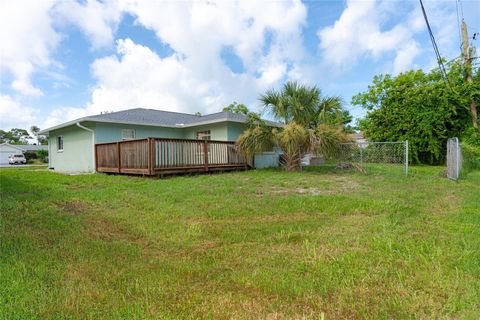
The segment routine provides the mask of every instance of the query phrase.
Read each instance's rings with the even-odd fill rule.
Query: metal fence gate
[[[462,156],[461,149],[459,141],[457,137],[453,137],[448,139],[447,144],[447,178],[454,180],[458,180],[461,171],[462,163]]]
[[[408,141],[403,141],[399,142],[366,142],[344,143],[341,144],[338,154],[334,160],[343,162],[356,163],[362,166],[369,164],[388,165],[392,167],[392,171],[395,168],[403,170],[406,176],[408,173]]]

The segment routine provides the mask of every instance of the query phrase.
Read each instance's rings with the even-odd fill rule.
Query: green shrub
[[[40,150],[37,152],[38,158],[40,158],[43,162],[47,162],[48,160],[48,151],[46,150]]]
[[[33,159],[37,159],[37,153],[35,152],[28,151],[24,153],[25,159],[26,157],[27,162]]]
[[[480,131],[473,128],[469,128],[463,135],[461,144],[463,160],[463,168],[466,173],[473,170],[480,170]]]

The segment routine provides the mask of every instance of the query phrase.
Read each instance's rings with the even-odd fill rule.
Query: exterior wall
[[[255,154],[254,159],[254,167],[258,169],[267,168],[275,168],[279,167],[279,154],[275,152],[262,152],[264,153],[259,153]]]
[[[230,141],[236,141],[241,134],[245,131],[246,127],[246,125],[242,123],[230,122],[227,127],[228,133],[227,133],[229,142]]]
[[[215,140],[228,141],[228,125],[228,122],[219,123],[199,126],[183,128],[184,132],[183,138],[188,139],[196,139],[196,133],[198,132],[210,130],[211,132],[211,140]]]
[[[139,139],[151,137],[172,138],[184,138],[183,128],[167,128],[150,126],[132,125],[125,124],[105,123],[96,123],[95,136],[96,143],[100,143],[118,141],[122,141],[122,129],[135,129],[135,139]]]
[[[196,133],[202,131],[211,130],[211,140],[230,141],[236,141],[241,133],[245,130],[245,125],[240,123],[231,122],[227,122],[184,128],[168,128],[149,126],[134,125],[110,123],[104,123],[82,122],[82,125],[95,131],[95,143],[100,143],[118,141],[122,140],[122,129],[135,129],[135,139],[151,137],[174,138],[196,139]],[[49,132],[49,155],[50,167],[59,172],[93,172],[95,169],[95,164],[92,140],[92,133],[80,128],[75,125]],[[271,156],[260,156],[255,162],[264,167],[278,166],[278,155],[277,157],[277,166]],[[64,151],[57,151],[57,137],[62,134],[64,138]]]
[[[50,132],[49,137],[49,142],[50,150],[49,154],[50,166],[59,172],[92,172],[95,170],[93,152],[92,133],[80,128],[74,125],[56,130]],[[57,138],[59,135],[63,135],[63,151],[57,151]],[[82,123],[83,126],[94,129],[95,125],[92,123]]]
[[[151,137],[195,139],[196,139],[196,132],[211,130],[211,140],[232,141],[236,141],[239,136],[245,129],[245,125],[240,123],[228,122],[198,126],[183,128],[168,128],[147,126],[107,123],[96,123],[95,130],[95,137],[96,143],[102,143],[122,140],[122,129],[135,129],[135,139]]]

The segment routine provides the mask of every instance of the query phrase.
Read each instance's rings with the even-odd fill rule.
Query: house
[[[43,145],[13,145],[6,142],[7,143],[0,144],[0,165],[5,165],[9,163],[9,159],[8,159],[11,155],[22,154],[26,152],[32,152],[36,153],[40,150],[47,150],[49,146]]]
[[[349,137],[353,142],[358,143],[363,143],[367,142],[365,138],[364,137],[362,132],[357,132],[359,133],[354,133],[349,135]]]
[[[196,167],[207,162],[214,162],[222,164],[230,159],[233,143],[245,129],[247,119],[245,115],[226,112],[222,112],[201,116],[190,114],[139,108],[90,116],[68,122],[43,130],[39,134],[48,135],[49,145],[49,167],[60,172],[91,172],[95,171],[152,174],[154,166],[161,167],[173,165],[184,168]],[[207,155],[203,152],[203,145],[197,143],[205,140],[218,141],[218,146],[208,146]],[[153,147],[147,146],[147,138],[159,138],[152,142]],[[229,146],[221,143],[226,141],[233,142]],[[155,148],[155,155],[149,155],[152,148]],[[149,163],[152,156],[156,157],[153,164]],[[268,122],[273,126],[280,126],[276,123]],[[146,154],[139,154],[140,150],[145,150]],[[189,164],[185,160],[188,155]],[[132,141],[139,141],[135,145]]]

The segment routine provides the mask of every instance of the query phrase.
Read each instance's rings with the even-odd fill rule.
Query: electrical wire
[[[437,62],[443,79],[449,86],[450,88],[450,85],[445,67],[442,60],[437,44],[430,25],[428,19],[422,0],[419,0],[424,18],[427,26],[428,31],[432,44],[435,53],[437,58]]]

